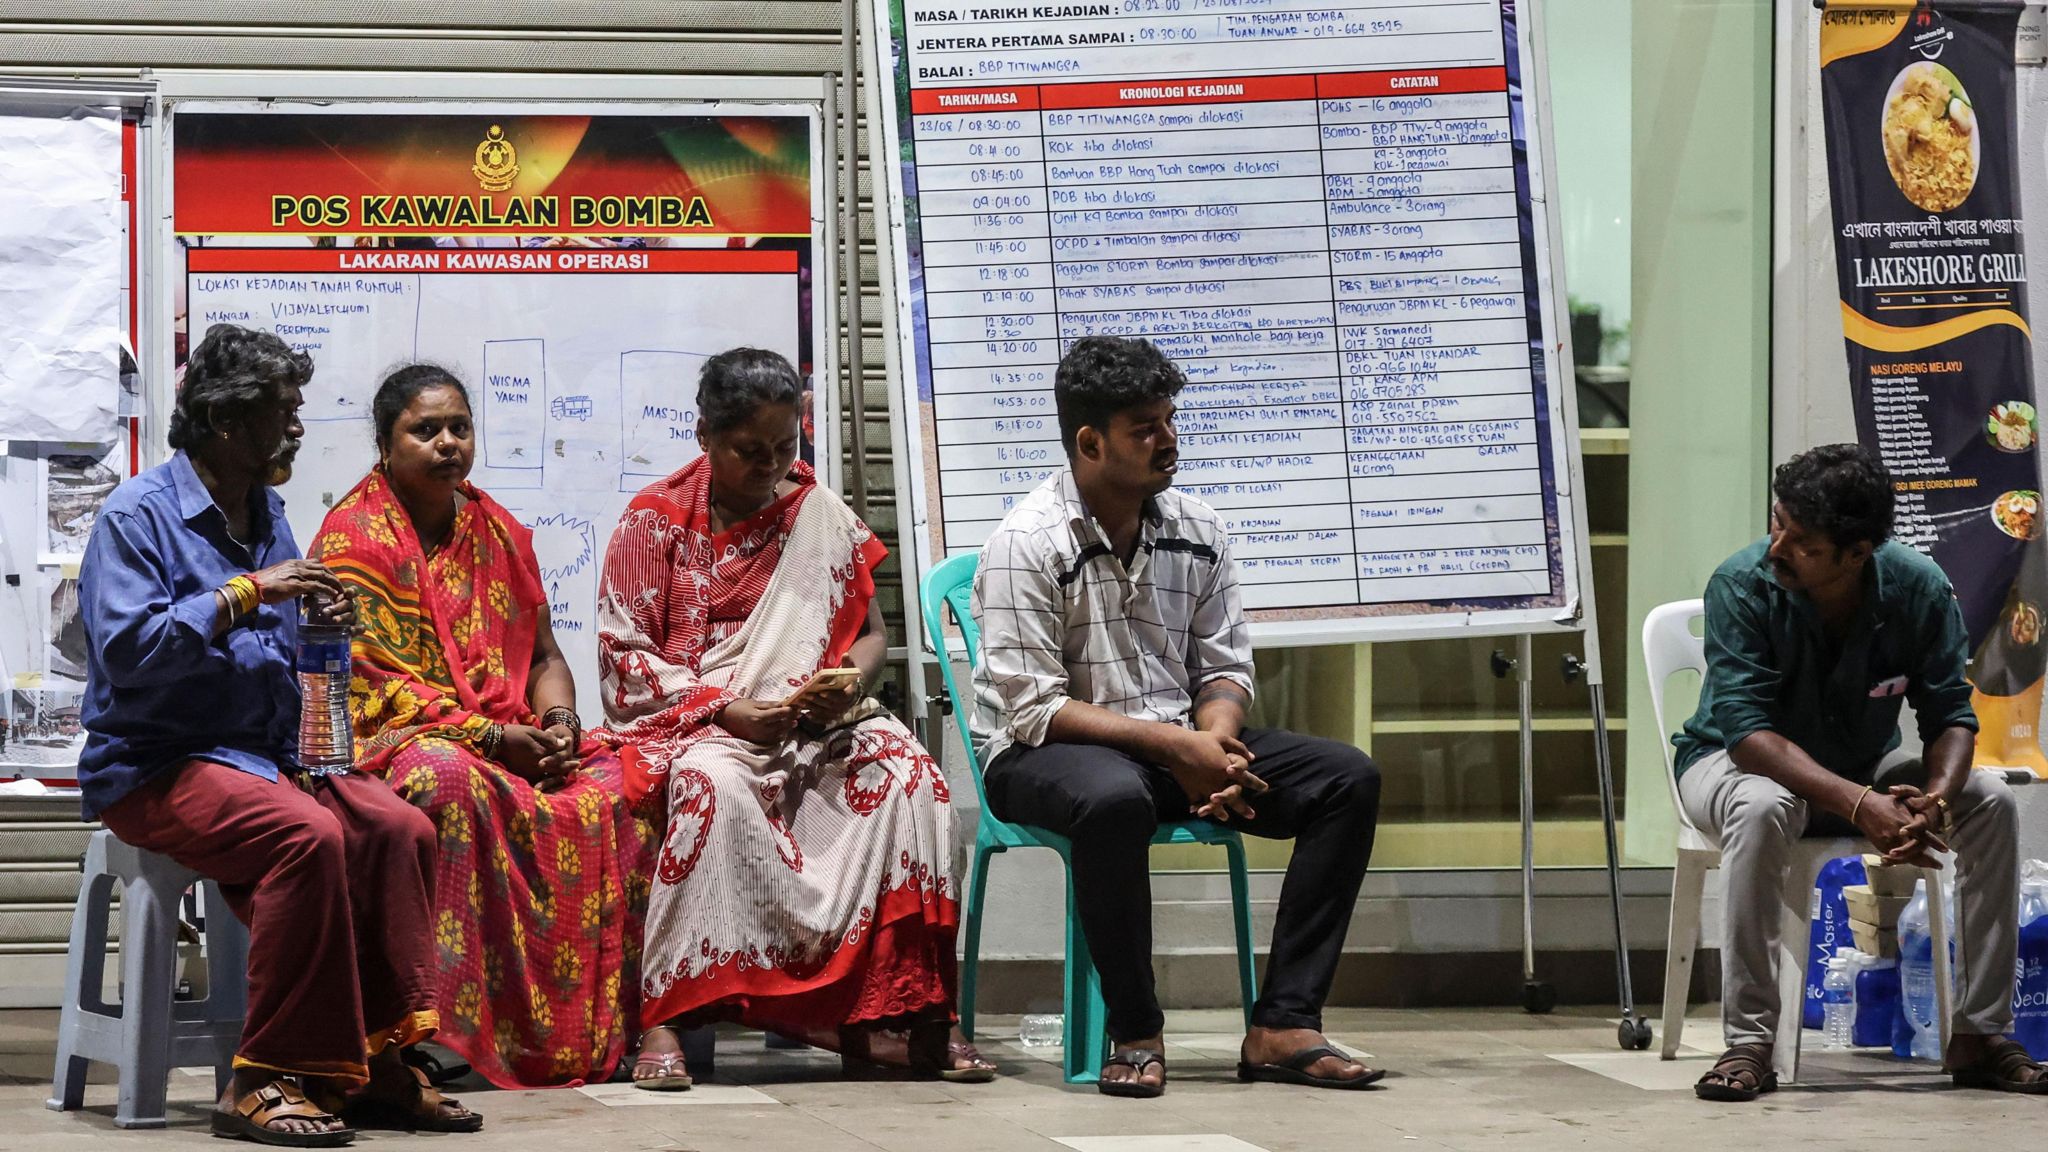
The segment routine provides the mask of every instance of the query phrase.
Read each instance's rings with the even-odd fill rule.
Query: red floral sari
[[[708,466],[700,459],[634,499],[610,543],[599,596],[600,660],[608,718],[619,736],[637,745],[646,769],[628,787],[666,795],[669,821],[647,916],[642,1021],[734,1019],[789,1035],[829,1040],[840,1026],[894,1024],[951,1014],[959,901],[952,877],[951,806],[944,775],[904,727],[872,701],[857,706],[821,736],[802,734],[773,748],[740,740],[714,722],[732,699],[783,699],[820,667],[837,666],[859,632],[874,592],[872,573],[886,551],[861,522],[800,463],[792,474],[796,491],[722,534],[709,529]]]
[[[531,658],[545,600],[529,531],[487,495],[468,484],[447,543],[429,556],[382,472],[373,471],[329,513],[312,553],[357,591],[362,633],[354,640],[350,698],[360,769],[380,776],[434,818],[440,831],[435,924],[442,974],[437,1000],[443,1026],[438,1037],[500,1088],[550,1086],[607,1078],[624,1052],[638,996],[635,978],[655,829],[636,819],[621,795],[624,767],[616,742],[587,736],[580,751],[583,769],[558,791],[545,792],[481,755],[481,738],[492,724],[537,724],[526,697]]]

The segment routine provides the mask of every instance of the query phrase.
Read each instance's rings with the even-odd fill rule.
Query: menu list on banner
[[[1232,535],[1249,608],[1304,615],[1365,614],[1431,602],[1446,610],[1560,604],[1563,583],[1551,436],[1557,417],[1545,389],[1513,0],[1418,5],[1375,2],[1317,9],[1279,0],[1136,0],[1001,7],[907,0],[894,12],[913,333],[930,523],[946,552],[977,548],[1015,503],[1064,462],[1052,393],[1056,364],[1077,338],[1142,335],[1176,361],[1190,382],[1179,398],[1180,487],[1219,509]]]
[[[1980,764],[2048,770],[2037,735],[2048,652],[2042,626],[2048,579],[2041,538],[2041,486],[2023,221],[2020,217],[2014,42],[2021,6],[2016,0],[1885,8],[1832,0],[1822,17],[1820,55],[1838,274],[1848,373],[1859,439],[1878,453],[1897,489],[1895,537],[1935,559],[1953,582],[1970,645]]]

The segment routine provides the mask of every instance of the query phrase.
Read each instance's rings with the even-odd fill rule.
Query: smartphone
[[[847,667],[820,669],[784,703],[791,705],[800,705],[809,697],[820,692],[834,690],[861,683],[863,676],[859,668]]]

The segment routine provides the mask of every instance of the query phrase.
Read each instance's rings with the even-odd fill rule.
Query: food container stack
[[[1849,914],[1851,931],[1858,951],[1883,959],[1899,958],[1898,919],[1911,900],[1918,871],[1911,868],[1886,864],[1880,856],[1866,854],[1863,858],[1868,883],[1844,887],[1843,892]]]

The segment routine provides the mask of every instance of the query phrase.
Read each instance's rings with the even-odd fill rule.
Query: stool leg
[[[1666,966],[1664,978],[1661,1060],[1676,1059],[1684,1027],[1690,984],[1700,933],[1707,858],[1698,853],[1680,848],[1674,869],[1669,911]]]
[[[67,969],[51,1095],[45,1105],[60,1112],[81,1108],[90,1061],[76,1052],[83,1014],[105,1006],[103,989],[110,902],[113,878],[104,872],[103,852],[99,869],[91,868],[91,860],[75,908],[67,955]]]
[[[959,1025],[963,1036],[971,1041],[974,1036],[979,950],[988,871],[994,850],[982,843],[975,846],[970,888],[967,903],[964,948],[959,981],[958,1007]]]
[[[162,890],[146,876],[128,881],[123,888],[123,1058],[120,1075],[116,1125],[125,1129],[165,1127],[175,975],[175,907],[181,892]]]
[[[1234,928],[1238,958],[1242,1012],[1247,1032],[1252,1026],[1252,1014],[1257,998],[1256,960],[1248,885],[1248,873],[1241,840],[1232,839],[1225,844],[1232,894]]]
[[[1080,921],[1070,866],[1067,881],[1066,957],[1064,999],[1064,1075],[1068,1083],[1093,1083],[1099,1079],[1108,1043],[1098,981]]]
[[[215,882],[205,879],[200,886],[204,905],[208,987],[204,1016],[213,1030],[216,1094],[225,1094],[233,1077],[232,1061],[238,1050],[241,1028],[247,1014],[247,969],[249,944],[247,931],[226,903]]]

